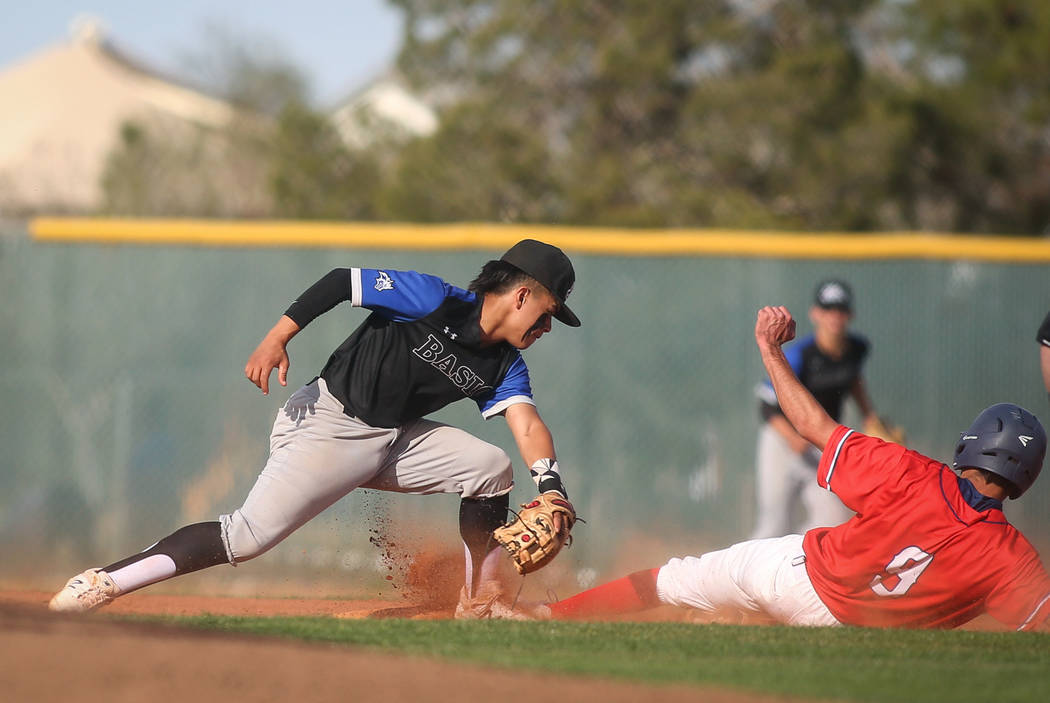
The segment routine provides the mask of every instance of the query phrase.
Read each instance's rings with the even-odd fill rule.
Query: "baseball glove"
[[[505,548],[512,559],[518,572],[523,575],[536,571],[547,564],[566,546],[571,543],[570,531],[577,519],[575,511],[571,503],[559,494],[551,492],[539,495],[533,501],[521,505],[521,510],[513,521],[494,530],[493,534],[496,541]],[[561,514],[563,527],[560,532],[555,530],[555,514]]]
[[[902,428],[891,423],[885,418],[875,417],[864,422],[863,430],[864,434],[897,444],[903,444],[906,438],[906,434]]]

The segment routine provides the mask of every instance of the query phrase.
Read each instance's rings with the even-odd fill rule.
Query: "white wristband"
[[[548,458],[544,458],[535,461],[530,469],[530,474],[541,493],[552,492],[557,492],[563,497],[567,499],[567,493],[563,486],[559,467],[556,459]]]

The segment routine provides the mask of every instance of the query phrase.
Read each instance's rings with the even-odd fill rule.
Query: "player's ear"
[[[521,309],[528,297],[530,290],[527,286],[520,286],[515,292],[515,299],[516,309]]]

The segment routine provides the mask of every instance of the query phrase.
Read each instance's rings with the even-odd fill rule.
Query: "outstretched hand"
[[[278,380],[281,386],[287,386],[287,375],[290,362],[285,346],[266,337],[259,345],[246,362],[245,373],[246,377],[262,390],[265,396],[269,391],[269,381],[271,373],[274,368],[278,369]]]
[[[760,309],[757,316],[755,331],[756,342],[761,350],[779,347],[795,338],[796,322],[785,306],[767,306]]]
[[[249,358],[245,367],[245,376],[263,391],[264,396],[268,394],[270,375],[274,368],[278,369],[278,380],[281,386],[287,386],[287,376],[290,365],[290,361],[286,349],[288,342],[299,330],[299,326],[287,316],[283,316],[278,322],[267,334]]]

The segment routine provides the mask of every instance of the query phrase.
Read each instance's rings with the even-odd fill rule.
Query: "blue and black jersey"
[[[373,310],[366,320],[335,350],[320,373],[332,394],[342,403],[346,412],[376,427],[396,427],[436,411],[457,400],[469,397],[477,403],[484,418],[490,418],[518,402],[534,404],[528,370],[518,350],[506,343],[481,347],[480,317],[482,301],[476,294],[452,285],[435,276],[415,272],[363,268],[335,269],[297,299],[286,312],[301,328],[341,301],[350,300],[352,305]]]
[[[848,333],[844,352],[840,358],[832,358],[820,350],[812,334],[800,339],[784,348],[786,358],[803,385],[811,393],[830,416],[837,422],[841,420],[844,399],[861,376],[862,366],[869,352],[869,343],[863,336],[853,333]],[[760,413],[763,420],[767,420],[773,415],[782,413],[771,383],[767,378],[757,389],[760,402]]]

